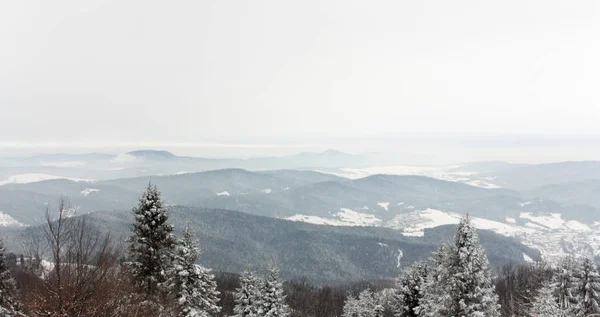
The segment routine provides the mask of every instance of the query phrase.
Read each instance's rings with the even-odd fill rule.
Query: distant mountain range
[[[109,179],[156,175],[162,175],[230,168],[241,168],[251,170],[339,168],[346,167],[363,167],[375,165],[388,165],[392,163],[392,159],[388,155],[374,153],[361,155],[354,155],[332,150],[316,153],[303,153],[281,157],[265,157],[245,159],[218,158],[202,158],[178,156],[167,151],[151,150],[139,150],[117,155],[97,154],[96,153],[79,155],[62,154],[42,155],[24,158],[8,158],[0,159],[0,181],[4,178],[19,174],[30,173],[57,175],[68,177],[103,180]]]
[[[412,166],[392,165],[394,161],[381,155],[352,155],[331,150],[319,153],[302,153],[286,157],[246,159],[214,159],[183,157],[164,151],[142,150],[116,155],[97,154],[79,155],[43,155],[20,160],[0,158],[0,228],[16,228],[20,226],[34,226],[42,222],[45,209],[54,206],[62,195],[68,196],[75,214],[128,210],[136,204],[141,191],[150,182],[159,186],[168,205],[240,211],[253,215],[333,227],[369,226],[380,229],[388,228],[407,238],[421,236],[431,229],[456,224],[461,215],[470,213],[477,227],[508,237],[517,238],[528,246],[538,248],[545,257],[558,257],[567,254],[582,254],[600,249],[600,204],[597,198],[600,188],[600,162],[568,162],[533,165],[513,164],[502,162],[479,162],[448,166]]]
[[[0,211],[13,227],[17,224],[34,225],[42,221],[45,209],[54,205],[63,194],[68,196],[75,212],[80,214],[101,211],[126,210],[135,205],[141,191],[151,182],[160,188],[167,204],[174,205],[243,211],[250,214],[317,224],[341,226],[368,226],[393,228],[406,236],[420,236],[427,229],[457,223],[460,216],[468,212],[474,217],[476,226],[510,237],[519,238],[528,245],[538,247],[547,256],[558,256],[577,251],[600,247],[600,240],[591,239],[600,229],[600,211],[597,207],[577,201],[577,197],[563,203],[539,194],[549,190],[544,187],[537,191],[522,192],[499,188],[492,189],[473,186],[456,181],[448,181],[422,176],[402,175],[373,175],[358,179],[350,179],[314,171],[284,170],[253,172],[240,169],[226,169],[205,172],[174,175],[130,178],[90,182],[59,179],[21,184],[6,184],[0,187]]]

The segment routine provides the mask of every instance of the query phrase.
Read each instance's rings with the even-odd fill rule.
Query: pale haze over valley
[[[0,316],[329,317],[406,317],[439,316],[509,317],[600,316],[600,75],[600,1],[500,1],[356,1],[352,0],[262,1],[23,0],[0,2]]]

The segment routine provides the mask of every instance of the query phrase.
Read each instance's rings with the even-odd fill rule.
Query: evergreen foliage
[[[397,281],[397,288],[395,296],[396,297],[395,314],[396,317],[414,317],[418,316],[418,309],[421,305],[421,301],[424,295],[424,289],[426,285],[429,268],[428,264],[423,262],[415,262],[411,267],[404,271]]]
[[[262,311],[261,316],[272,317],[285,317],[289,315],[289,308],[285,302],[285,297],[282,284],[279,279],[279,269],[275,266],[271,264],[268,274],[261,285],[262,291],[261,290],[262,300]]]
[[[133,234],[128,240],[130,243],[130,252],[131,262],[128,263],[132,275],[138,285],[140,291],[144,292],[147,296],[156,295],[163,284],[167,279],[167,271],[170,269],[174,244],[173,228],[168,221],[168,213],[161,198],[161,195],[156,186],[149,184],[139,200],[138,206],[133,208],[134,222],[131,227]]]
[[[374,293],[369,289],[366,289],[359,293],[358,298],[351,295],[348,296],[344,306],[342,317],[382,317],[385,310],[383,306],[379,303],[375,297]]]
[[[531,306],[530,315],[534,316],[547,317],[561,316],[562,312],[560,308],[556,297],[554,288],[549,283],[545,283],[539,291],[537,295],[533,301]]]
[[[498,296],[494,292],[488,260],[480,244],[476,230],[467,215],[461,219],[453,243],[450,247],[441,247],[434,257],[434,265],[435,269],[427,285],[423,306],[418,310],[425,316],[458,316],[481,317],[494,317],[499,316]]]
[[[575,316],[580,317],[596,314],[600,314],[600,274],[599,274],[595,264],[591,259],[586,257],[583,261],[578,278],[575,292],[577,300],[577,304],[575,307]]]
[[[253,271],[248,267],[240,279],[240,288],[237,289],[235,296],[235,304],[233,317],[243,317],[247,316],[249,317],[262,316],[258,313],[262,307],[261,279],[254,275]]]
[[[447,292],[445,287],[449,280],[448,263],[448,258],[450,251],[450,245],[446,242],[442,242],[436,251],[430,259],[431,265],[431,269],[425,282],[423,297],[420,302],[420,306],[416,309],[418,316],[433,317],[438,317],[438,314],[447,314],[446,310],[447,307],[440,306],[440,303],[446,303],[451,300]]]
[[[554,273],[552,286],[555,290],[559,307],[564,317],[565,316],[572,316],[577,304],[577,299],[573,292],[575,289],[576,278],[574,277],[575,263],[573,259],[569,258],[564,258],[561,262]]]
[[[217,304],[219,300],[218,296],[217,285],[210,271],[195,264],[199,257],[200,253],[197,245],[197,241],[190,227],[186,226],[181,238],[176,243],[173,259],[172,267],[169,273],[169,289],[176,294],[176,300],[180,310],[179,317],[196,317],[215,316],[220,312],[220,308]]]
[[[0,243],[0,313],[2,313],[2,316],[8,316],[11,314],[16,314],[17,307],[15,299],[16,291],[16,284],[11,274],[6,258],[4,246],[1,240]]]

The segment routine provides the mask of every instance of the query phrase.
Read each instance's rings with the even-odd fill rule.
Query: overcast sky
[[[254,137],[307,138],[318,142],[318,137],[429,134],[478,136],[493,135],[600,135],[600,1],[348,1],[255,1],[157,1],[9,0],[0,2],[0,144],[77,143],[97,144],[126,143],[244,142]]]

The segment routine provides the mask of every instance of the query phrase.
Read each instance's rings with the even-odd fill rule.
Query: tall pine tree
[[[420,304],[416,310],[418,316],[429,317],[450,316],[448,310],[450,308],[444,305],[451,300],[448,292],[446,291],[449,280],[449,274],[448,270],[449,264],[450,245],[444,241],[440,245],[433,255],[430,259],[431,265],[424,287]]]
[[[279,279],[279,270],[275,265],[270,266],[268,274],[261,286],[262,290],[262,309],[265,317],[284,317],[288,316],[290,312],[288,307],[285,302],[285,297],[282,284]]]
[[[434,280],[429,282],[426,291],[432,293],[425,301],[422,308],[424,316],[458,316],[481,317],[495,317],[499,316],[498,298],[494,291],[488,260],[480,244],[476,230],[467,215],[461,219],[452,245],[447,249],[448,255],[436,254],[440,265],[439,272],[432,274]]]
[[[572,258],[566,258],[561,261],[553,275],[553,281],[552,285],[555,290],[559,307],[561,311],[561,316],[573,316],[575,308],[577,304],[577,299],[573,293],[575,286],[576,279],[574,273],[576,264]]]
[[[217,303],[219,301],[216,281],[210,271],[195,264],[199,257],[200,253],[197,245],[197,241],[190,227],[186,226],[181,238],[177,241],[173,257],[172,267],[169,273],[169,290],[175,294],[179,310],[179,317],[197,317],[216,316],[221,310]]]
[[[429,269],[428,264],[423,262],[415,262],[410,268],[406,269],[396,282],[397,286],[395,297],[396,297],[396,301],[394,309],[396,317],[414,317],[418,316],[418,309],[421,305],[421,301],[423,297]]]
[[[161,195],[156,186],[149,184],[139,200],[138,206],[133,208],[134,222],[131,227],[133,234],[128,240],[130,243],[130,252],[131,262],[128,263],[130,271],[140,290],[148,296],[152,296],[158,294],[163,284],[167,279],[167,272],[170,269],[174,244],[173,228],[168,221],[168,213],[161,199]]]
[[[262,307],[262,300],[261,287],[262,281],[256,276],[254,274],[250,267],[248,267],[240,279],[240,288],[237,289],[235,296],[235,304],[233,317],[250,317],[263,316],[258,313],[260,312]]]
[[[575,291],[575,295],[577,299],[577,304],[575,307],[575,316],[581,317],[588,316],[595,314],[600,314],[600,276],[594,263],[591,259],[586,257],[583,261],[580,271],[578,275],[578,280]]]

